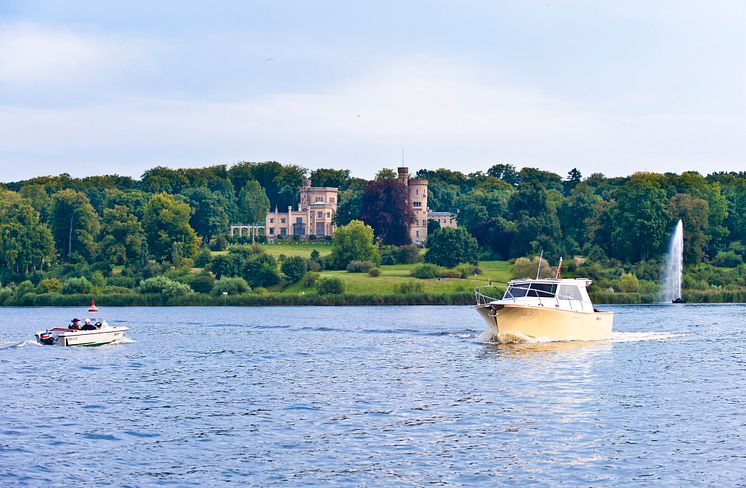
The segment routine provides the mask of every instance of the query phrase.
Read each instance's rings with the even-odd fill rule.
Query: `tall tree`
[[[411,240],[409,233],[409,228],[415,219],[414,212],[408,201],[407,188],[397,180],[385,179],[368,182],[362,198],[362,210],[361,214],[362,220],[373,228],[376,234],[384,244],[398,245],[409,244]]]
[[[370,226],[359,220],[354,220],[348,224],[337,228],[334,232],[332,244],[332,250],[330,258],[333,266],[337,269],[345,269],[350,262],[354,260],[380,262],[380,254],[374,242],[374,235],[373,230]]]
[[[552,261],[557,260],[563,253],[563,239],[555,204],[549,200],[547,191],[541,183],[533,182],[529,183],[522,183],[518,191],[513,194],[509,202],[509,215],[516,225],[514,238],[512,243],[511,252],[511,257],[518,257],[533,254],[539,254],[543,251],[544,255]]]
[[[335,187],[343,190],[347,188],[350,182],[350,170],[348,169],[340,170],[328,168],[320,168],[310,173],[310,179],[314,187]]]
[[[352,221],[361,219],[363,196],[365,189],[366,181],[358,178],[353,178],[346,190],[343,190],[338,193],[338,210],[335,218],[337,226],[345,225]]]
[[[60,251],[63,260],[69,260],[70,256],[75,253],[90,261],[94,257],[96,249],[96,242],[95,238],[99,230],[99,221],[98,216],[88,199],[83,193],[70,189],[65,189],[55,194],[52,199],[51,226],[54,239],[56,246]]]
[[[477,264],[479,252],[477,240],[461,226],[456,228],[445,228],[437,230],[428,239],[428,248],[423,259],[427,262],[436,264],[442,266],[453,267],[461,263]]]
[[[248,225],[258,223],[263,225],[267,213],[270,207],[270,202],[264,190],[256,180],[249,180],[241,190],[238,197],[238,222]]]
[[[192,214],[189,221],[192,228],[196,231],[198,235],[204,238],[205,242],[210,242],[213,236],[225,233],[229,225],[229,220],[227,210],[228,202],[225,196],[221,193],[217,191],[212,191],[206,187],[198,187],[190,189],[185,192],[185,196],[189,199],[189,203],[192,209]]]
[[[32,271],[41,269],[55,262],[55,254],[53,238],[51,232],[47,226],[39,221],[39,213],[31,206],[30,202],[21,198],[17,193],[0,190],[0,279],[9,279],[13,273],[26,275]]]
[[[487,170],[487,175],[499,179],[512,186],[517,187],[520,182],[520,179],[514,165],[508,164],[495,164]]]
[[[189,223],[191,210],[188,204],[178,201],[171,195],[160,193],[152,196],[145,208],[143,220],[143,228],[145,233],[149,251],[156,260],[165,261],[172,259],[175,243],[179,243],[182,256],[186,258],[192,258],[198,253],[199,239],[196,233]]]
[[[564,185],[564,194],[569,195],[582,180],[582,174],[577,168],[573,168],[573,169],[569,171],[567,176],[563,183]]]
[[[690,195],[686,194],[676,194],[668,201],[668,209],[672,216],[674,221],[682,220],[685,229],[684,236],[684,261],[688,264],[699,264],[703,259],[705,250],[709,237],[706,233],[709,224],[708,220],[709,216],[709,205],[706,200],[694,198]]]
[[[100,242],[103,256],[113,264],[121,264],[125,265],[138,262],[143,258],[144,244],[144,235],[142,225],[128,207],[115,204],[113,208],[105,208],[102,221]]]
[[[629,182],[615,191],[614,196],[614,202],[609,209],[609,216],[612,230],[611,235],[613,256],[628,261],[644,260],[661,252],[667,237],[671,220],[671,215],[667,208],[665,191],[661,187],[657,175],[652,175],[645,173],[638,173],[631,178]]]

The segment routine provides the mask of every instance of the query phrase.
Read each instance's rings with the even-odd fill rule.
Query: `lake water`
[[[684,306],[615,306],[615,338],[607,342],[572,344],[497,345],[484,342],[484,326],[472,307],[104,308],[111,324],[130,326],[129,342],[96,348],[41,347],[32,343],[33,333],[84,314],[84,308],[0,309],[0,486],[98,485],[137,486],[159,485],[344,486],[501,485],[662,485],[731,486],[746,483],[746,305],[688,305]]]

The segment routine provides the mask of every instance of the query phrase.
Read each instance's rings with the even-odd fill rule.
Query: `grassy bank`
[[[381,295],[369,294],[355,294],[347,293],[336,295],[319,295],[314,293],[302,294],[286,294],[272,293],[261,295],[251,293],[224,297],[216,297],[197,293],[176,297],[168,297],[161,295],[127,294],[101,296],[91,295],[26,294],[17,302],[4,304],[8,306],[85,306],[93,300],[101,307],[112,306],[306,306],[310,305],[327,306],[374,305],[465,305],[474,303],[474,293],[468,292],[447,294],[432,294],[426,293]]]
[[[17,300],[7,300],[4,306],[86,306],[94,299],[99,306],[311,306],[410,305],[473,305],[475,301],[473,290],[444,293],[433,293],[429,292],[405,294],[347,293],[336,295],[320,295],[316,293],[276,293],[258,294],[250,293],[225,297],[194,293],[176,297],[169,297],[158,294],[111,294],[107,295],[85,294],[64,295],[55,293],[45,294],[29,293]],[[690,303],[746,303],[746,290],[732,291],[713,290],[702,292],[693,291],[684,293],[684,299]],[[647,304],[658,303],[657,295],[633,293],[619,293],[598,292],[589,294],[596,305],[613,304]]]

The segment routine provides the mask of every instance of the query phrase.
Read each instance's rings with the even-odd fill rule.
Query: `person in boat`
[[[93,325],[90,318],[86,318],[84,321],[84,325],[81,328],[81,330],[96,330],[96,329],[95,325]]]
[[[70,329],[79,330],[80,330],[80,319],[76,318],[74,318],[73,320],[72,318],[71,324],[69,327]]]

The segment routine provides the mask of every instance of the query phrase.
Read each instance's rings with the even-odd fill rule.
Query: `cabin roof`
[[[588,286],[591,284],[592,280],[585,278],[577,278],[561,279],[551,278],[535,279],[525,278],[523,279],[514,279],[509,281],[507,285],[516,284],[528,284],[532,283],[551,284],[570,284]]]

